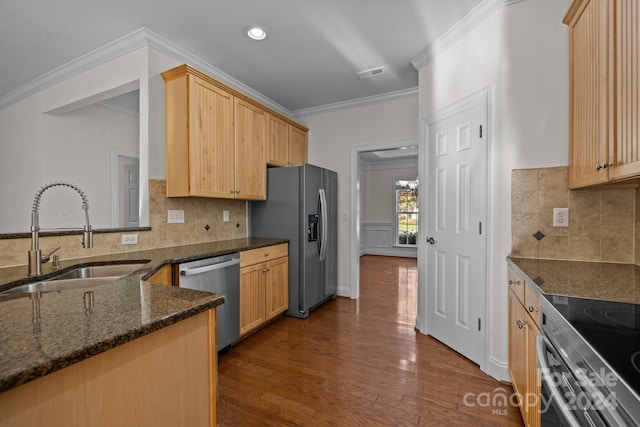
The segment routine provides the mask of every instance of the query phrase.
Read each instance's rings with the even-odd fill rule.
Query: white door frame
[[[488,249],[490,245],[490,231],[492,227],[490,214],[490,188],[489,183],[491,167],[491,135],[490,131],[491,123],[491,88],[489,87],[460,100],[424,117],[421,121],[421,132],[419,148],[419,166],[418,175],[421,188],[427,189],[428,167],[429,162],[427,150],[429,126],[437,122],[454,115],[478,104],[485,104],[487,129],[483,129],[483,137],[487,146],[486,152],[487,182],[485,182],[487,204],[485,215],[486,221],[484,233],[486,237],[484,250],[486,255],[482,261],[482,294],[484,298],[482,305],[484,312],[482,316],[485,323],[482,327],[482,346],[480,366],[481,370],[485,371],[489,359],[489,355],[490,307],[490,302],[488,296],[488,268],[491,263],[492,258]],[[416,326],[420,333],[428,335],[429,331],[426,320],[427,316],[427,274],[418,274],[418,301]],[[418,271],[426,271],[426,255],[427,251],[426,234],[419,233],[421,231],[425,232],[424,227],[420,227],[418,238]]]
[[[359,167],[358,160],[360,152],[394,149],[418,144],[418,140],[403,140],[405,141],[384,142],[380,143],[357,145],[351,147],[350,171],[351,175],[350,188],[350,249],[349,264],[351,268],[350,281],[351,299],[358,299],[360,294],[359,279],[360,237],[360,203]],[[418,228],[418,240],[420,237],[420,225]],[[420,161],[420,154],[418,154],[418,161]]]

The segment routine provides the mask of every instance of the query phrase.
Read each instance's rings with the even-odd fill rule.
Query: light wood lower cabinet
[[[514,390],[518,397],[521,412],[526,426],[540,426],[540,412],[541,386],[536,353],[537,339],[540,332],[539,325],[539,294],[515,273],[514,269],[509,268],[509,302],[508,331],[509,345],[508,349],[509,365],[509,370]]]
[[[217,426],[217,394],[216,311],[212,309],[164,328],[0,394],[0,425],[13,427],[45,425],[54,427],[89,426]]]
[[[240,285],[240,335],[242,336],[256,329],[287,310],[288,306],[288,244],[282,244],[273,246],[241,252]]]

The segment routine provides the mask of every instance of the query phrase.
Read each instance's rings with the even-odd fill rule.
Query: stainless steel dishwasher
[[[180,276],[179,287],[221,294],[225,296],[225,303],[216,307],[217,339],[217,351],[223,350],[240,337],[239,304],[240,292],[239,288],[240,274],[239,268],[240,262],[240,257],[238,253],[232,254],[185,263],[179,264],[179,272]]]

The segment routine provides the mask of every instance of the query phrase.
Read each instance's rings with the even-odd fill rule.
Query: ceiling
[[[411,61],[483,0],[472,0],[183,0],[179,2],[167,0],[60,0],[52,1],[30,0],[1,0],[0,8],[0,100],[13,91],[41,76],[104,45],[144,27],[253,89],[291,112],[417,88],[418,74]],[[266,29],[268,36],[264,41],[249,40],[245,35],[245,28],[258,25]],[[359,79],[357,72],[384,66],[386,72],[368,79]]]

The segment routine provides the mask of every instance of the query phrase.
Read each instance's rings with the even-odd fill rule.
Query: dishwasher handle
[[[215,263],[207,265],[201,267],[189,268],[180,269],[180,276],[189,276],[204,273],[221,269],[238,264],[240,263],[240,259],[236,258],[229,261],[219,263]]]

